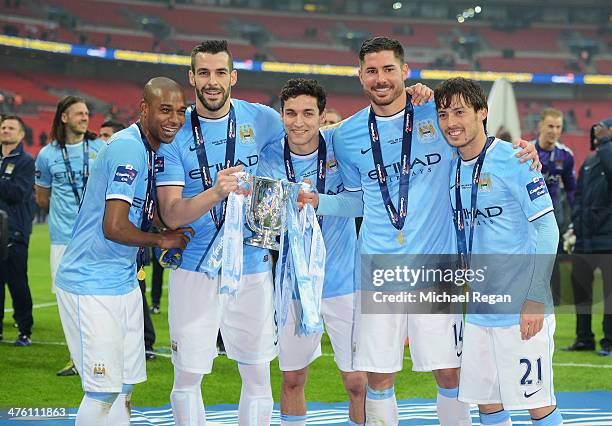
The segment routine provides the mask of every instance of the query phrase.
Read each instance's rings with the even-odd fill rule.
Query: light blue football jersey
[[[536,260],[535,253],[537,238],[537,232],[533,222],[545,214],[553,211],[553,205],[543,177],[540,172],[530,170],[530,164],[521,164],[512,145],[496,138],[489,148],[483,163],[477,195],[477,207],[474,227],[471,270],[483,269],[485,281],[472,283],[472,291],[495,295],[511,295],[512,303],[503,303],[498,306],[488,306],[480,302],[469,305],[466,321],[484,326],[506,326],[518,324],[520,319],[520,312],[530,286]],[[461,161],[461,200],[466,228],[465,233],[468,244],[471,220],[471,202],[472,174],[476,159],[469,161],[463,161],[457,158],[454,162],[450,180],[450,195],[453,211],[455,207],[455,174],[457,161]],[[479,312],[490,312],[483,315]]]
[[[323,218],[322,231],[326,249],[325,278],[323,288],[323,299],[353,293],[355,288],[354,263],[357,249],[355,223],[353,218],[326,216]],[[257,172],[258,176],[270,177],[276,179],[287,179],[284,163],[284,140],[282,139],[263,150]],[[344,188],[330,138],[331,130],[322,132],[326,142],[327,152],[325,188],[325,194],[334,195],[344,191]],[[292,162],[296,176],[296,183],[309,179],[315,186],[317,181],[317,161],[318,150],[308,155],[291,154]]]
[[[410,177],[407,214],[403,229],[404,243],[400,244],[397,229],[391,224],[378,183],[372,152],[368,126],[369,106],[336,126],[332,141],[346,190],[362,190],[364,203],[363,223],[360,232],[360,253],[365,254],[456,254],[456,242],[452,220],[452,211],[448,201],[447,183],[451,165],[453,152],[438,127],[435,105],[432,101],[414,108]],[[399,176],[404,110],[390,117],[376,117],[383,160],[387,174],[387,182],[391,199],[398,211]]]
[[[62,260],[56,278],[56,286],[70,293],[96,295],[119,295],[128,293],[138,286],[136,275],[136,260],[138,248],[117,243],[105,238],[103,231],[103,224],[106,200],[116,199],[130,203],[129,218],[130,222],[140,229],[146,195],[148,176],[147,152],[140,135],[137,125],[133,124],[126,129],[114,134],[99,152],[98,157],[92,168],[85,197],[76,221],[73,234]]]
[[[285,133],[278,113],[269,107],[240,100],[231,99],[235,110],[237,134],[236,139],[234,165],[243,165],[246,172],[254,174],[259,161],[259,154],[265,145],[279,140]],[[172,144],[161,146],[157,156],[163,157],[163,170],[159,170],[157,176],[157,186],[183,186],[183,198],[189,198],[203,192],[203,187],[190,118],[193,109],[189,108],[186,114],[186,122],[177,134]],[[228,120],[229,114],[219,119],[208,119],[200,117],[200,121],[211,177],[214,183],[217,171],[224,169]],[[210,214],[207,213],[188,225],[194,229],[195,235],[183,253],[181,268],[190,271],[196,271],[199,264],[216,234],[217,230]],[[244,245],[244,266],[243,273],[249,274],[270,270],[269,254],[267,250],[251,246]],[[254,234],[246,225],[245,220],[244,237],[249,237]],[[220,206],[216,206],[218,212]]]
[[[68,174],[63,158],[62,151],[57,142],[53,141],[52,143],[44,147],[37,156],[35,165],[36,169],[35,180],[36,185],[46,188],[51,188],[51,194],[49,212],[49,228],[51,244],[66,245],[70,240],[79,207],[69,181]],[[81,198],[83,191],[83,142],[71,145],[66,145],[71,167],[75,175],[77,188]],[[94,161],[104,143],[101,139],[89,141],[89,169],[91,173]]]

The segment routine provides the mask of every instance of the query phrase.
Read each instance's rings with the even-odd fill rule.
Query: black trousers
[[[155,342],[156,338],[155,332],[148,306],[146,295],[146,282],[139,280],[139,284],[142,295],[143,305],[144,325],[144,341],[146,350],[152,350]]]
[[[33,323],[32,306],[32,299],[27,276],[28,246],[23,243],[13,243],[9,248],[9,253],[7,259],[0,262],[0,334],[2,331],[2,321],[4,317],[5,293],[5,284],[7,284],[13,301],[14,314],[13,316],[19,327],[19,334],[30,336]]]
[[[594,270],[598,267],[602,270],[604,311],[603,328],[604,336],[601,340],[602,344],[612,345],[612,254],[577,254],[572,257],[573,263],[571,278],[575,301],[577,318],[576,329],[577,341],[588,342],[594,342],[594,335],[592,331],[593,278]]]
[[[158,259],[154,256],[152,256],[151,261],[153,273],[152,274],[151,300],[152,305],[160,305],[161,298],[162,294],[163,278],[163,272],[164,270],[160,264]]]

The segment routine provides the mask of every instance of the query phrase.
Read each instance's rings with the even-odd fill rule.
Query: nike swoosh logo
[[[193,145],[189,146],[189,151],[196,151],[197,147]]]
[[[529,394],[526,393],[528,392],[524,392],[524,396],[525,398],[529,398],[541,390],[543,389],[541,388],[537,390],[536,391]]]
[[[457,357],[461,357],[462,353],[462,351],[458,351],[460,352],[456,352]]]
[[[371,146],[370,148],[364,150],[364,149],[359,150],[361,151],[361,154],[365,154],[372,149]]]

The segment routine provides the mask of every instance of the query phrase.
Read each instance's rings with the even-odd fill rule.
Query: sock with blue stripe
[[[437,402],[437,411],[439,420],[441,426],[446,426],[450,425],[457,426],[471,426],[471,418],[469,404],[461,402],[458,399],[459,390],[458,387],[450,389],[438,387]]]
[[[494,413],[479,413],[481,425],[486,426],[512,426],[510,415],[508,411],[504,410],[499,411]]]
[[[559,411],[556,407],[552,412],[543,418],[536,420],[532,418],[532,426],[557,426],[563,424],[563,419]]]
[[[134,385],[130,384],[123,384],[121,393],[117,397],[114,402],[109,413],[109,424],[120,426],[130,426],[131,408],[131,396],[133,391]]]
[[[281,414],[281,425],[284,426],[305,426],[307,417],[306,415],[297,415]]]
[[[367,386],[367,390],[365,406],[366,416],[366,424],[374,424],[384,426],[394,426],[398,424],[398,411],[394,387],[383,390],[375,390]]]

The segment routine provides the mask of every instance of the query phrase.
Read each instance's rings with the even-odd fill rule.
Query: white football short
[[[542,330],[528,341],[522,340],[519,325],[504,327],[486,327],[470,323],[466,324],[464,336],[464,350],[462,359],[459,392],[459,400],[470,403],[481,404],[503,403],[505,409],[530,409],[556,405],[553,380],[552,357],[554,350],[555,315],[550,315],[545,318]]]
[[[198,374],[207,374],[211,372],[214,358],[218,355],[216,344],[217,335],[220,328],[228,358],[247,364],[258,364],[271,361],[277,354],[277,337],[274,313],[272,276],[270,271],[243,276],[241,286],[235,295],[219,294],[220,276],[212,279],[202,273],[179,269],[170,271],[168,298],[169,304],[169,322],[173,364],[181,370]]]
[[[383,373],[394,373],[402,370],[405,341],[408,337],[413,371],[429,371],[460,367],[462,350],[461,331],[463,324],[463,316],[459,314],[366,314],[356,314],[354,356],[353,369],[360,371]]]
[[[56,294],[61,321],[71,357],[81,378],[83,389],[88,392],[120,392],[123,384],[136,384],[146,381],[143,317],[143,306],[141,290],[137,287],[128,294],[115,296],[107,295],[79,295],[56,288]]]
[[[354,294],[350,294],[328,298],[322,300],[321,313],[326,331],[330,338],[334,354],[334,359],[339,369],[344,372],[352,372],[352,349],[354,314]],[[316,333],[308,336],[298,335],[297,330],[299,326],[299,321],[296,317],[296,313],[299,308],[298,301],[293,301],[286,323],[279,336],[279,366],[282,371],[293,371],[303,369],[321,355],[321,339],[322,333]]]
[[[52,292],[54,293],[56,292],[55,277],[59,268],[60,263],[64,253],[68,245],[51,244],[50,249],[50,266],[51,270]]]

